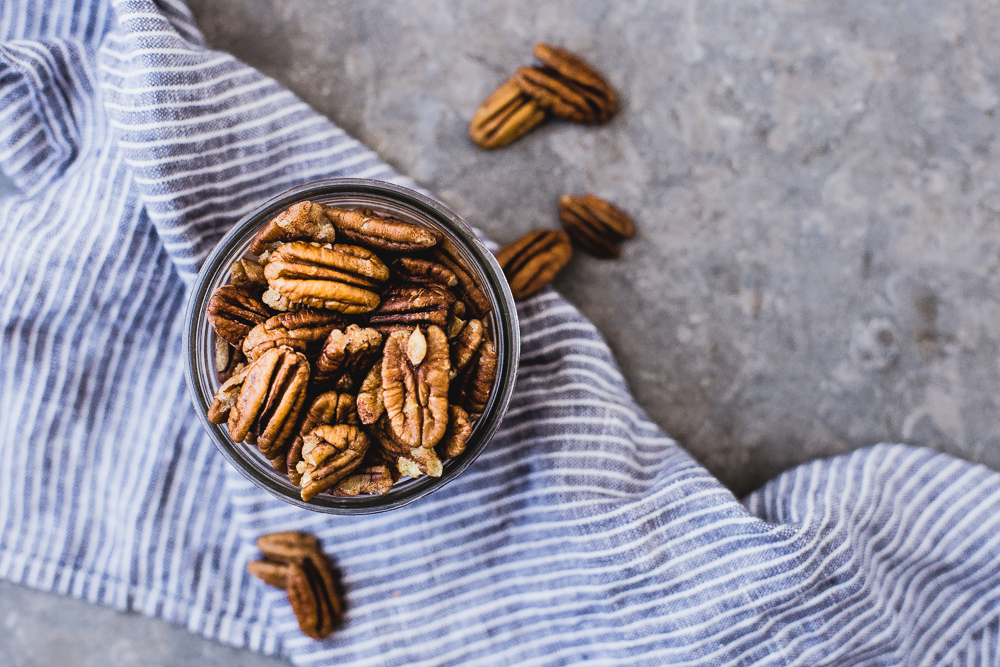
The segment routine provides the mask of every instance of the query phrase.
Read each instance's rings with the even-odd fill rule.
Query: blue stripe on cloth
[[[166,619],[226,643],[289,656],[298,665],[554,665],[582,663],[617,665],[998,665],[1000,563],[1000,475],[928,450],[882,445],[789,471],[741,503],[656,427],[635,403],[606,344],[591,324],[551,290],[521,303],[522,363],[513,402],[496,440],[462,477],[419,503],[381,516],[331,517],[303,512],[265,495],[222,461],[199,425],[183,384],[181,338],[185,285],[224,231],[256,204],[294,185],[329,176],[359,176],[412,184],[281,87],[230,56],[208,50],[187,9],[177,0],[78,3],[56,1],[0,4],[0,165],[22,191],[2,205],[0,291],[0,576],[12,581]],[[317,533],[343,572],[349,606],[347,625],[324,643],[302,637],[286,599],[244,573],[261,533],[291,528]]]

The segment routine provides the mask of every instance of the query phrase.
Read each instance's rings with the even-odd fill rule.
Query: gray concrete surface
[[[119,612],[62,596],[37,592],[0,581],[0,665],[7,667],[228,667],[287,667],[288,662],[231,648],[195,637],[182,628],[134,614]]]
[[[740,495],[797,463],[887,440],[926,445],[1000,470],[1000,362],[1000,121],[1000,3],[996,0],[822,1],[657,0],[653,1],[401,0],[192,0],[191,5],[209,42],[273,76],[502,243],[533,228],[556,225],[555,202],[562,192],[597,192],[634,215],[639,232],[618,261],[600,261],[578,254],[556,284],[607,336],[640,403],[652,417]],[[535,41],[547,41],[576,51],[602,70],[620,93],[623,109],[609,125],[593,128],[552,123],[504,150],[481,152],[466,138],[467,121],[482,99],[521,64],[527,64]],[[13,625],[60,614],[61,602],[41,596]],[[149,642],[175,641],[163,656],[206,650],[193,638],[168,639],[156,629]],[[117,664],[186,664],[180,657],[125,660]],[[62,665],[89,664],[71,656]],[[151,629],[156,622],[128,619]]]

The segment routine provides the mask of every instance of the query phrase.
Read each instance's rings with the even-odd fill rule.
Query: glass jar
[[[361,514],[379,512],[404,506],[436,490],[461,474],[482,452],[498,428],[508,406],[516,378],[520,345],[518,322],[514,301],[505,277],[491,252],[461,218],[431,198],[403,187],[379,181],[346,178],[320,181],[300,186],[270,200],[242,218],[216,246],[203,265],[190,297],[185,317],[186,378],[195,408],[206,430],[223,456],[254,484],[289,503],[313,511],[337,514]],[[487,318],[488,329],[497,351],[497,373],[485,412],[476,422],[463,454],[445,461],[441,477],[402,478],[383,496],[336,497],[323,492],[308,502],[301,501],[300,489],[273,467],[254,445],[234,443],[225,424],[215,425],[208,421],[207,412],[219,384],[215,364],[215,334],[209,323],[205,306],[216,289],[229,281],[231,264],[248,253],[249,245],[259,229],[279,212],[302,200],[339,207],[365,208],[438,231],[448,238],[493,307]]]

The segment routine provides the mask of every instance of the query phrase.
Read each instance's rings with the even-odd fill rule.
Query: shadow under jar
[[[497,430],[507,408],[515,383],[520,345],[518,322],[514,301],[502,271],[490,251],[463,220],[442,205],[421,194],[395,184],[361,179],[332,179],[299,186],[271,200],[242,218],[212,251],[201,270],[188,303],[185,326],[186,378],[197,412],[205,428],[224,457],[256,485],[287,502],[309,510],[335,514],[367,514],[398,508],[417,500],[457,477],[478,457]],[[250,255],[249,248],[258,231],[276,215],[302,200],[345,209],[365,210],[431,229],[449,242],[453,252],[490,302],[490,312],[485,316],[486,330],[497,351],[497,371],[484,411],[474,424],[463,453],[444,461],[441,477],[401,477],[385,495],[366,494],[342,498],[325,491],[306,502],[301,499],[299,489],[251,444],[234,442],[225,424],[211,424],[207,415],[215,393],[220,386],[215,361],[216,337],[207,314],[208,301],[219,287],[229,282],[232,263]]]

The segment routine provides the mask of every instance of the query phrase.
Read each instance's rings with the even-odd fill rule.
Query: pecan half
[[[269,561],[287,564],[299,558],[307,558],[319,548],[317,539],[313,534],[297,531],[284,531],[263,535],[257,539],[256,545]]]
[[[237,368],[241,363],[245,365],[246,359],[240,350],[234,347],[227,341],[220,337],[216,337],[215,361],[218,380],[224,383],[237,372]]]
[[[545,110],[512,79],[503,84],[483,102],[470,121],[469,135],[475,144],[484,149],[495,149],[506,145],[526,134],[543,121],[546,117]]]
[[[448,397],[450,364],[448,342],[442,328],[432,325],[426,328],[426,335],[420,326],[409,333],[402,331],[393,332],[386,341],[382,367],[382,387],[386,413],[393,435],[409,448],[433,448],[443,436],[448,422]],[[412,362],[415,357],[407,353],[419,347],[426,347],[417,364]],[[423,346],[410,339],[425,339]]]
[[[400,476],[408,476],[416,478],[426,474],[433,477],[440,477],[443,472],[443,465],[435,447],[423,447],[413,448],[399,438],[394,432],[387,415],[383,415],[381,419],[370,428],[370,434],[380,447],[383,456],[393,471]]]
[[[360,386],[357,399],[357,411],[361,422],[366,425],[374,424],[383,416],[385,409],[382,384],[382,371],[383,359],[379,359],[372,367]]]
[[[323,243],[334,243],[337,231],[324,213],[323,206],[306,201],[302,201],[293,205],[279,214],[260,229],[250,245],[250,253],[259,254],[266,250],[272,243],[303,239]]]
[[[272,252],[265,267],[265,274],[271,288],[290,300],[304,305],[335,310],[349,314],[368,312],[380,303],[376,285],[389,277],[388,268],[372,251],[356,246],[338,244],[330,247],[293,240]]]
[[[264,321],[270,316],[270,312],[262,302],[245,289],[231,285],[223,285],[214,292],[207,305],[207,313],[209,321],[216,334],[226,340],[235,347],[240,348],[244,339],[252,327]]]
[[[366,211],[352,210],[328,206],[324,206],[326,216],[331,219],[342,238],[374,248],[402,252],[411,252],[429,248],[437,244],[437,237],[429,230],[423,227]]]
[[[241,287],[254,294],[259,294],[266,290],[268,285],[263,272],[263,266],[258,262],[248,258],[241,258],[233,263],[230,270],[231,276],[231,283],[236,286]]]
[[[527,234],[516,241],[504,247],[497,255],[497,260],[507,278],[514,298],[519,299],[525,298],[543,289],[568,262],[572,255],[572,247],[568,236],[565,231],[537,230]]]
[[[474,319],[468,321],[465,325],[452,340],[450,352],[451,364],[450,378],[454,379],[469,363],[473,358],[484,338],[485,328],[482,321]]]
[[[474,317],[482,318],[492,310],[489,300],[467,268],[464,261],[458,255],[449,240],[444,240],[430,252],[430,257],[454,273],[458,282],[457,291],[461,299],[471,311]]]
[[[379,332],[371,328],[362,328],[352,323],[345,330],[335,329],[330,332],[323,345],[322,351],[316,363],[315,381],[320,386],[332,380],[337,381],[337,389],[348,390],[353,389],[355,377],[359,372],[366,368],[380,355],[383,337]]]
[[[285,465],[291,482],[297,486],[301,485],[301,475],[296,467],[302,459],[302,451],[305,437],[318,426],[325,424],[333,425],[338,424],[358,425],[359,421],[355,404],[356,398],[349,394],[332,391],[317,395],[310,404],[300,425],[296,436],[288,450]]]
[[[367,435],[357,427],[344,424],[318,426],[305,436],[302,452],[303,460],[297,464],[297,469],[301,476],[301,498],[307,501],[336,484],[359,467],[369,447],[370,441]]]
[[[421,284],[432,284],[447,288],[458,286],[458,279],[452,271],[440,263],[426,259],[404,256],[393,262],[391,266],[397,277],[406,282]]]
[[[399,456],[396,460],[396,466],[398,473],[402,476],[408,476],[416,478],[426,474],[432,477],[440,477],[443,473],[443,465],[434,448],[414,448],[407,453]]]
[[[359,468],[353,473],[339,482],[331,491],[332,495],[339,497],[352,497],[362,494],[384,495],[388,492],[399,477],[395,467],[390,466],[380,447],[370,446],[368,453]]]
[[[456,298],[450,291],[435,285],[401,285],[390,289],[384,294],[380,306],[372,314],[369,321],[372,327],[388,332],[398,329],[431,324],[443,327],[447,324],[450,309]]]
[[[598,72],[577,56],[563,49],[545,44],[537,44],[534,49],[535,56],[542,63],[541,67],[521,67],[513,77],[519,87],[537,102],[539,106],[550,111],[558,117],[577,123],[594,124],[606,122],[617,110],[617,98],[612,88]]]
[[[618,243],[634,236],[634,226],[631,217],[607,201],[591,194],[580,196],[566,194],[560,197],[559,202],[560,219],[563,226],[574,240],[587,251],[595,256],[603,258],[615,258],[619,256]]]
[[[290,441],[300,412],[305,399],[310,369],[306,357],[286,347],[271,348],[248,367],[239,397],[229,413],[228,424],[231,437],[236,442],[243,442],[252,433],[262,454],[269,459],[274,459]]]
[[[289,564],[286,580],[286,593],[301,630],[305,635],[318,640],[323,639],[331,634],[339,621],[342,611],[330,564],[320,564],[326,557],[320,553],[313,557]]]
[[[332,492],[335,497],[353,497],[363,494],[386,495],[399,476],[394,469],[383,463],[371,466],[362,466],[358,471],[339,482]]]
[[[214,396],[207,415],[209,422],[213,424],[220,424],[226,422],[232,408],[236,403],[240,394],[246,374],[250,367],[245,364],[239,364],[235,369],[234,374],[221,385]]]
[[[259,578],[269,585],[282,589],[286,588],[289,569],[289,565],[282,563],[277,563],[264,560],[254,561],[247,564],[247,569],[249,573]]]
[[[452,393],[454,403],[462,406],[473,419],[478,418],[485,410],[496,375],[498,359],[495,346],[492,341],[487,340],[481,344],[474,364],[470,365],[462,376],[458,378]]]
[[[266,351],[275,347],[285,346],[297,351],[302,352],[315,348],[338,326],[342,325],[344,320],[338,313],[322,310],[308,308],[295,312],[280,313],[257,325],[248,333],[243,344],[243,352],[252,363]]]
[[[452,404],[449,408],[449,423],[444,437],[436,448],[441,459],[457,457],[465,451],[467,441],[472,432],[472,424],[468,413],[462,407]]]
[[[295,312],[301,308],[301,304],[286,297],[276,290],[269,287],[262,295],[260,300],[265,304],[276,311],[287,312]]]

